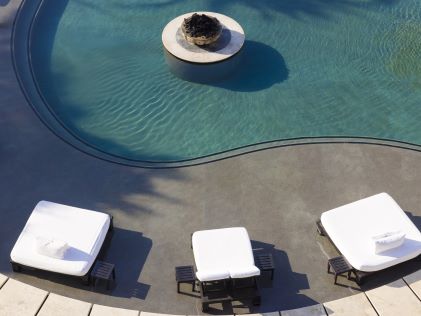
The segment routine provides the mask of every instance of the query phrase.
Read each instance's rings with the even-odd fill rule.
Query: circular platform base
[[[169,53],[168,51],[164,50],[164,55],[166,63],[168,66],[170,71],[176,76],[184,80],[197,83],[210,84],[223,80],[231,76],[238,68],[242,59],[242,51],[230,58],[222,62],[210,63],[197,63],[187,62],[180,59]]]
[[[206,64],[219,62],[228,59],[240,51],[245,41],[245,35],[243,29],[236,21],[229,17],[218,13],[210,12],[192,12],[190,13],[184,14],[170,21],[165,27],[162,34],[162,41],[165,48],[172,55],[184,61],[194,63]],[[217,42],[204,46],[197,46],[186,41],[181,30],[181,26],[184,19],[192,15],[193,13],[204,14],[215,17],[219,20],[223,27],[222,33]]]

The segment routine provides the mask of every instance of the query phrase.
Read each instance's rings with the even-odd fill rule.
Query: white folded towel
[[[69,246],[66,242],[52,238],[43,236],[38,236],[35,240],[35,248],[36,250],[39,254],[58,259],[63,259],[66,252],[69,248]]]
[[[405,237],[405,233],[404,233],[400,231],[391,231],[375,236],[372,237],[374,244],[374,250],[376,254],[378,254],[391,249],[396,248],[400,246],[404,243]]]

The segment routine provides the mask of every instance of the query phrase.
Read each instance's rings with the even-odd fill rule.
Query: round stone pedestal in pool
[[[182,60],[194,63],[211,63],[220,62],[229,58],[230,58],[240,51],[245,41],[245,35],[243,29],[236,21],[229,17],[222,14],[211,12],[191,12],[177,17],[168,23],[165,27],[162,33],[162,41],[165,48],[169,53]],[[199,46],[190,43],[185,39],[181,30],[181,26],[185,18],[190,17],[193,13],[204,14],[217,18],[222,25],[222,33],[218,41],[209,45]]]

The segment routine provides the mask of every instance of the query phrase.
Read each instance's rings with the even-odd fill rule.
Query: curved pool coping
[[[48,103],[35,79],[30,52],[31,46],[31,35],[34,23],[44,0],[32,1],[22,0],[14,19],[10,43],[12,63],[19,86],[28,103],[33,111],[44,125],[61,140],[79,151],[102,160],[126,166],[146,168],[175,168],[205,164],[259,151],[273,148],[312,144],[324,144],[345,143],[374,145],[391,147],[421,152],[421,145],[403,141],[371,137],[341,136],[317,136],[270,140],[234,148],[215,153],[187,159],[168,161],[160,161],[138,160],[127,158],[107,152],[84,140],[62,122]],[[27,63],[19,63],[18,56],[26,59]],[[37,106],[35,103],[42,104]]]

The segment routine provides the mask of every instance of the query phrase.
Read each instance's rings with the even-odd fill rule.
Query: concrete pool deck
[[[199,299],[177,294],[174,276],[174,266],[194,263],[190,245],[190,234],[196,230],[232,226],[246,226],[255,246],[270,249],[274,254],[277,268],[272,288],[262,289],[262,307],[253,312],[267,312],[290,309],[331,301],[358,293],[358,289],[333,285],[333,276],[326,274],[327,256],[335,256],[335,251],[325,238],[319,237],[314,224],[322,212],[358,199],[381,192],[388,192],[411,216],[416,225],[421,229],[421,152],[375,145],[353,144],[315,144],[271,149],[194,167],[152,170],[122,166],[91,157],[67,145],[50,132],[31,110],[18,86],[10,59],[10,36],[14,11],[20,0],[0,1],[0,154],[0,273],[50,292],[98,304],[152,312],[189,315],[200,313]],[[115,231],[106,259],[116,264],[118,285],[110,292],[96,292],[68,279],[41,273],[12,273],[9,261],[10,251],[35,204],[42,199],[110,213],[115,217]],[[364,286],[364,290],[393,281],[418,269],[420,263],[410,262],[372,279]],[[227,305],[222,313],[229,314],[233,312]],[[249,311],[236,308],[235,312]]]

